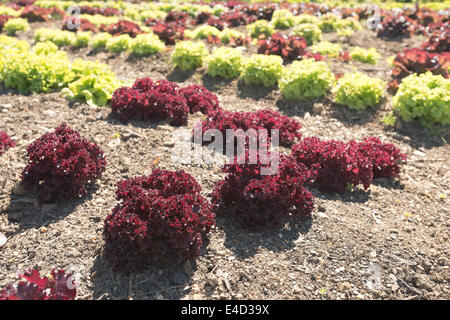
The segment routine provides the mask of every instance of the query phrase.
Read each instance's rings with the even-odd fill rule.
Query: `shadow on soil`
[[[231,218],[227,217],[217,217],[216,220],[217,227],[221,229],[225,232],[225,240],[224,245],[235,253],[238,258],[244,259],[255,255],[260,247],[276,252],[287,250],[295,246],[294,242],[298,239],[300,234],[307,234],[312,226],[312,218],[310,217],[289,222],[285,228],[280,229],[259,231],[255,230],[250,231],[239,228],[233,223]]]
[[[188,260],[184,263],[159,265],[149,265],[147,269],[140,273],[126,274],[117,273],[113,272],[101,252],[98,252],[97,257],[90,271],[91,277],[91,288],[93,295],[93,299],[105,299],[122,300],[131,298],[138,299],[178,299],[189,293],[190,287],[185,289],[186,285],[190,282],[190,278],[197,268],[196,262]]]
[[[307,101],[298,101],[287,99],[281,97],[276,101],[276,105],[280,111],[286,115],[291,117],[295,116],[302,117],[308,112],[312,115],[325,111],[330,114],[330,116],[346,124],[357,125],[362,125],[373,120],[378,110],[378,106],[382,104],[382,102],[377,106],[363,110],[353,110],[333,102],[328,97],[322,97]]]
[[[82,198],[72,201],[65,201],[61,200],[56,202],[48,203],[39,203],[36,191],[32,190],[19,196],[11,194],[11,201],[8,207],[4,211],[7,215],[10,222],[19,224],[19,229],[14,234],[18,234],[24,230],[34,228],[38,229],[56,222],[63,219],[75,211],[77,207],[92,199],[92,195],[98,190],[98,186],[95,184],[88,187],[88,194]]]
[[[212,92],[220,90],[221,88],[229,85],[233,80],[234,79],[229,79],[229,80],[219,77],[213,77],[205,73],[202,77],[202,85],[208,90]]]
[[[321,110],[325,110],[326,105],[331,104],[327,98],[318,98],[313,100],[307,101],[300,101],[292,100],[281,97],[276,101],[276,105],[280,112],[290,117],[295,117],[295,116],[303,118],[307,112],[313,115],[314,111],[314,106],[315,104],[319,105]]]
[[[323,192],[312,186],[308,186],[308,190],[310,190],[314,197],[319,198],[324,200],[339,201],[351,203],[364,203],[370,199],[371,189],[365,190],[361,188],[363,187],[358,187],[352,190],[348,190],[341,194],[335,193],[329,193]]]
[[[414,148],[419,149],[419,148],[432,149],[432,148],[447,145],[450,140],[450,128],[443,126],[438,126],[431,130],[423,126],[417,121],[412,121],[407,123],[402,121],[398,119],[395,128],[391,127],[387,127],[385,130],[395,131],[394,137],[409,145]]]
[[[26,96],[30,96],[33,94],[31,93],[18,93],[20,92],[16,89],[11,88],[7,88],[2,84],[0,84],[0,95],[15,95]]]
[[[331,111],[330,116],[346,124],[355,125],[363,125],[374,120],[375,117],[381,106],[386,101],[382,100],[376,105],[372,107],[361,110],[357,110],[351,109],[343,105],[335,103],[331,103],[329,110]]]
[[[183,82],[187,80],[193,76],[195,72],[195,70],[185,71],[183,71],[177,68],[174,68],[166,77],[167,80],[174,82]]]
[[[271,94],[276,90],[276,86],[268,87],[248,85],[247,85],[241,81],[239,81],[237,87],[238,85],[238,96],[243,99],[248,98],[250,98],[256,100],[262,99],[267,97]]]
[[[141,120],[134,119],[130,119],[127,121],[123,122],[118,119],[110,112],[106,117],[105,119],[109,124],[122,126],[127,127],[131,129],[135,127],[137,128],[148,129],[155,129],[163,125],[170,125],[170,124],[168,120],[153,122],[148,122]],[[173,126],[173,128],[180,128],[177,126]]]
[[[371,195],[371,189],[364,190],[362,186],[358,186],[352,190],[348,190],[341,194],[335,193],[326,193],[319,190],[315,188],[309,188],[315,197],[325,200],[340,201],[350,203],[365,203],[370,199]],[[393,189],[402,190],[405,188],[404,184],[400,181],[392,179],[386,178],[378,178],[373,180],[372,185],[380,186],[387,189]]]
[[[402,181],[392,179],[384,178],[380,178],[373,180],[372,184],[383,188],[388,189],[402,190],[406,187],[405,186]]]
[[[317,197],[326,200],[336,200],[349,203],[364,203],[368,201],[370,197],[371,193],[371,189],[365,190],[359,188],[355,188],[355,189],[351,191],[347,191],[341,194],[329,194],[317,191],[318,190],[313,190],[312,193]]]

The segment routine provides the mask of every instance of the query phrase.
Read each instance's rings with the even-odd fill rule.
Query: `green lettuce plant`
[[[289,66],[284,69],[279,82],[279,87],[283,96],[288,99],[299,100],[308,100],[323,96],[330,90],[334,80],[334,76],[325,62],[312,59],[306,59],[299,61],[295,61]]]
[[[263,34],[267,38],[273,34],[274,33],[274,29],[273,27],[268,21],[264,20],[259,20],[255,22],[248,25],[246,26],[247,30],[252,38],[257,38],[261,35]]]
[[[282,72],[283,66],[283,61],[280,56],[259,54],[253,54],[252,56],[244,61],[240,78],[245,84],[260,85],[267,87],[275,85],[280,77]]]
[[[115,36],[113,37],[108,40],[107,41],[106,46],[106,50],[112,53],[119,53],[125,51],[127,51],[131,46],[132,42],[132,38],[127,34],[121,34],[123,35]]]
[[[65,52],[57,50],[56,51],[47,44],[39,47],[34,51],[25,47],[11,47],[0,50],[3,57],[0,66],[0,80],[4,83],[5,87],[17,89],[22,94],[48,92],[61,89],[71,80],[70,67],[70,63]]]
[[[355,47],[350,51],[350,55],[352,59],[360,62],[372,64],[376,64],[381,57],[381,56],[374,47],[367,49],[359,47]]]
[[[245,35],[243,33],[233,29],[230,28],[226,28],[220,32],[218,36],[222,43],[224,43],[228,44],[232,38],[237,39],[244,39],[245,37]]]
[[[360,110],[368,107],[372,107],[379,103],[384,94],[384,88],[386,87],[386,83],[380,79],[371,77],[359,72],[355,72],[353,73],[348,73],[341,77],[337,82],[337,84],[333,89],[334,98],[337,103],[344,105],[352,109]]]
[[[320,25],[321,21],[318,17],[313,15],[307,14],[299,14],[301,15],[294,16],[294,21],[295,25],[304,24],[311,24]]]
[[[0,15],[5,15],[15,17],[20,17],[22,10],[16,10],[11,7],[2,5],[0,5]]]
[[[407,122],[417,118],[423,125],[432,128],[435,124],[450,125],[450,79],[446,79],[440,75],[433,75],[430,71],[419,75],[412,74],[402,80],[398,90],[392,101],[394,109],[403,120]]]
[[[171,56],[171,60],[174,65],[184,71],[197,69],[202,66],[206,57],[209,53],[204,43],[202,42],[183,41],[176,43],[175,47]]]
[[[101,49],[105,48],[108,41],[109,40],[113,37],[112,36],[111,34],[105,32],[101,32],[94,35],[91,40],[91,43],[94,49]]]
[[[279,9],[274,11],[271,21],[271,24],[277,29],[288,29],[295,25],[295,21],[294,16],[289,10],[285,9]]]
[[[66,52],[58,49],[56,44],[50,41],[39,42],[31,48],[27,43],[10,37],[0,36],[0,81],[8,88],[16,89],[22,94],[59,91],[70,98],[86,102],[91,105],[104,106],[111,99],[113,91],[122,85],[108,65],[94,61],[88,61],[76,58],[72,63],[68,58]]]
[[[76,37],[74,33],[69,31],[49,28],[40,28],[35,31],[34,35],[34,39],[36,42],[45,41],[50,41],[54,43],[59,47],[70,45],[74,44],[76,40]]]
[[[84,31],[78,31],[76,34],[76,36],[73,46],[79,48],[87,47],[89,45],[91,38],[92,33],[91,31],[87,31],[83,32]]]
[[[311,51],[315,53],[320,53],[321,55],[325,55],[331,58],[335,58],[338,57],[341,49],[341,46],[337,43],[332,43],[328,41],[323,41],[316,44],[311,47]]]
[[[78,17],[81,19],[85,19],[87,20],[96,26],[99,27],[102,25],[108,26],[116,23],[121,19],[117,16],[109,16],[109,17],[102,15],[98,14],[92,15],[86,14],[82,14]]]
[[[214,76],[218,76],[227,79],[235,78],[239,76],[242,65],[243,58],[240,50],[232,48],[225,47],[221,47],[213,51],[211,55],[207,57],[207,71],[209,75]]]
[[[85,102],[89,105],[94,106],[105,106],[112,97],[113,92],[123,84],[114,77],[115,76],[105,74],[101,76],[90,75],[84,76],[69,84],[68,87],[62,90],[62,94],[73,100],[77,100]]]
[[[185,30],[184,35],[186,38],[193,39],[205,39],[209,36],[219,36],[220,32],[218,29],[212,26],[207,25],[203,25],[198,27],[191,31],[192,30]]]
[[[25,31],[29,29],[29,24],[27,20],[22,18],[12,18],[14,19],[10,19],[5,23],[4,28],[8,35],[14,35],[19,31]]]
[[[145,34],[137,35],[135,39],[132,40],[131,49],[133,55],[138,56],[144,56],[154,54],[158,52],[161,52],[165,50],[165,44],[159,39],[157,35],[151,33],[149,34]]]
[[[320,41],[322,38],[322,33],[320,29],[317,25],[313,24],[306,23],[304,24],[300,24],[294,27],[293,32],[294,34],[302,37],[306,40],[308,45],[311,45],[315,43]]]

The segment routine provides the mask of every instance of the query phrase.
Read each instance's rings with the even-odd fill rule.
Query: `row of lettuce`
[[[80,19],[85,19],[96,26],[107,25],[116,23],[121,20],[125,20],[135,22],[145,29],[145,22],[149,20],[165,19],[171,11],[186,13],[189,17],[194,18],[199,14],[208,15],[212,17],[219,17],[228,11],[233,11],[221,3],[213,6],[187,3],[183,4],[172,4],[156,2],[145,2],[137,4],[127,3],[120,13],[108,15],[101,13],[96,13],[92,14],[79,12],[80,8],[84,6],[95,7],[95,1],[85,3],[81,2],[63,1],[35,1],[32,7],[49,8],[56,8],[60,10],[54,18],[61,18],[61,15],[74,15]],[[288,9],[278,9],[272,8],[271,18],[271,22],[274,27],[278,29],[286,29],[298,24],[299,17],[295,15]],[[23,13],[26,8],[14,8],[0,4],[0,15],[10,16],[14,18],[25,17]],[[324,25],[328,25],[333,24],[337,16],[333,14],[325,15]],[[113,5],[121,2],[99,2],[104,5],[110,3]],[[343,27],[338,24],[333,27]],[[109,7],[114,9],[114,6]]]
[[[35,31],[34,37],[35,41],[53,41],[58,47],[69,46],[79,48],[91,45],[94,49],[105,49],[110,52],[115,53],[126,51],[130,51],[137,56],[148,55],[165,50],[164,44],[175,44],[175,41],[205,39],[211,42],[229,44],[233,46],[245,45],[252,40],[258,47],[269,46],[268,50],[273,50],[276,46],[289,49],[291,36],[286,42],[282,35],[278,33],[277,29],[287,29],[293,27],[292,31],[293,37],[297,36],[305,39],[305,44],[312,45],[311,52],[329,56],[336,57],[342,49],[340,45],[325,41],[321,42],[322,32],[329,32],[336,31],[340,34],[348,36],[356,30],[361,30],[362,26],[355,17],[349,17],[342,19],[334,14],[326,14],[320,18],[310,14],[295,15],[287,9],[272,10],[270,21],[262,19],[246,25],[247,33],[226,27],[214,26],[206,24],[198,26],[192,30],[186,28],[186,19],[184,15],[189,15],[181,11],[170,11],[165,20],[150,21],[150,27],[140,26],[129,21],[120,19],[116,16],[90,15],[71,16],[63,22],[63,30],[48,28],[40,28]],[[8,19],[3,27],[7,34],[14,35],[20,31],[28,30],[29,26],[27,20],[23,18]],[[375,63],[380,56],[373,47],[368,51],[362,48],[355,48],[352,57],[356,60],[369,63]],[[262,44],[257,40],[268,39],[269,44]],[[0,14],[3,9],[0,5]]]
[[[184,41],[177,43],[172,53],[171,60],[174,65],[184,70],[194,69],[205,64],[208,75],[229,78],[238,77],[242,82],[248,85],[271,87],[277,84],[284,98],[303,101],[325,96],[331,91],[336,102],[354,109],[363,109],[377,105],[383,97],[386,85],[382,80],[357,72],[346,74],[337,80],[326,62],[312,59],[302,59],[284,67],[282,57],[271,55],[254,54],[249,57],[244,57],[239,49],[222,47],[215,50],[210,54],[203,42]],[[60,91],[69,98],[84,101],[91,105],[103,106],[108,104],[114,91],[125,84],[117,79],[110,67],[102,63],[78,59],[70,61],[65,51],[59,50],[55,44],[47,41],[38,43],[31,47],[27,42],[6,36],[0,36],[0,78],[7,88],[13,88],[24,94],[55,91]],[[450,124],[450,79],[428,73],[419,75],[413,74],[403,79],[393,100],[393,106],[403,120],[408,121],[417,118],[425,125],[430,126],[437,124]]]
[[[426,33],[447,21],[448,7],[443,6],[447,11],[437,12],[424,7],[397,11],[381,9],[367,6],[361,6],[357,8],[348,8],[349,4],[345,3],[346,7],[336,7],[310,3],[295,4],[286,2],[280,3],[269,2],[252,6],[240,1],[219,2],[198,4],[174,2],[170,3],[162,2],[143,2],[139,3],[105,2],[35,1],[30,5],[22,7],[13,3],[6,5],[0,5],[0,17],[6,21],[5,28],[9,35],[27,28],[27,18],[30,22],[37,21],[48,21],[51,15],[56,19],[65,17],[64,23],[76,20],[81,23],[80,30],[85,31],[97,31],[105,26],[109,26],[121,22],[133,23],[138,32],[148,32],[156,24],[164,24],[186,28],[190,25],[203,25],[211,28],[210,33],[217,32],[231,26],[249,25],[258,22],[270,24],[264,27],[269,34],[271,29],[288,29],[307,23],[311,26],[302,26],[296,31],[302,34],[306,32],[316,37],[320,36],[320,32],[328,32],[337,31],[339,35],[346,36],[361,28],[361,22],[370,21],[373,28],[382,32],[384,36],[406,35],[410,32]],[[186,30],[186,38],[195,36],[196,31]],[[378,17],[378,22],[372,18]],[[0,20],[0,30],[3,24]]]
[[[263,2],[267,4],[266,0],[254,1],[256,0],[246,1],[204,1],[200,2],[196,1],[163,1],[143,1],[139,2],[121,1],[71,1],[49,0],[37,0],[32,4],[46,8],[57,8],[66,11],[68,8],[78,6],[82,7],[105,8],[110,8],[118,10],[125,16],[130,18],[134,18],[142,16],[149,16],[153,17],[156,15],[163,17],[168,12],[176,9],[193,15],[197,13],[206,12],[216,15],[220,15],[223,12],[227,11],[230,4],[245,4],[245,2],[252,4]],[[337,7],[341,7],[354,8],[364,6],[366,7],[376,5],[384,9],[395,9],[407,7],[414,7],[414,2],[397,1],[385,1],[373,0],[364,2],[360,0],[353,1],[325,0],[316,0],[315,2],[319,5],[330,8]],[[449,6],[449,0],[443,1],[421,1],[426,3],[427,7],[434,10],[446,10]],[[273,4],[279,4],[283,3],[287,6],[311,1],[281,1],[269,1]]]
[[[210,55],[203,43],[184,41],[176,45],[171,58],[172,62],[183,70],[194,69],[205,64],[208,75],[229,78],[237,77],[247,85],[263,86],[268,87],[277,85],[284,98],[301,101],[310,100],[325,96],[331,91],[335,102],[353,109],[363,109],[376,106],[384,98],[386,84],[383,80],[369,76],[360,72],[347,73],[337,79],[326,62],[312,59],[302,59],[284,67],[282,57],[274,55],[253,54],[249,57],[244,57],[239,49],[222,47],[214,50]],[[393,99],[393,106],[404,121],[419,119],[423,125],[431,127],[436,124],[450,125],[450,79],[445,78],[441,75],[433,75],[430,71],[419,75],[414,73],[403,79]]]
[[[233,46],[247,45],[252,40],[258,47],[258,53],[276,54],[289,59],[301,59],[307,44],[309,51],[316,60],[323,60],[323,56],[334,58],[344,54],[343,58],[347,60],[351,59],[367,63],[376,64],[381,56],[374,48],[367,49],[356,47],[350,53],[343,52],[341,44],[322,41],[322,32],[337,32],[338,35],[347,36],[354,32],[362,29],[362,21],[370,17],[369,11],[365,9],[358,10],[341,8],[337,11],[332,11],[327,7],[318,7],[312,3],[302,7],[288,7],[270,3],[250,9],[238,3],[226,3],[227,9],[234,11],[233,15],[226,18],[226,24],[222,24],[210,17],[211,14],[220,15],[225,11],[190,12],[182,10],[183,5],[177,4],[164,16],[145,20],[146,26],[139,25],[115,15],[120,13],[108,13],[99,9],[102,14],[84,14],[71,16],[63,22],[63,30],[45,28],[37,29],[34,36],[36,41],[51,41],[60,46],[85,47],[91,45],[95,50],[104,49],[114,53],[130,51],[137,56],[148,55],[163,51],[165,47],[162,42],[171,45],[177,41],[193,39],[205,39],[216,44],[223,43]],[[439,13],[422,7],[414,10],[395,12],[383,11],[380,17],[382,21],[380,31],[387,30],[390,35],[411,36],[413,29],[430,37],[428,43],[448,43],[448,19],[443,12]],[[8,20],[4,27],[10,35],[27,28],[27,21],[21,18]],[[84,12],[98,12],[92,10],[98,7],[87,7],[82,2],[78,8]],[[247,33],[229,28],[230,26],[246,25]],[[42,13],[34,6],[27,6],[29,12],[35,12],[33,18]],[[280,34],[277,29],[291,29],[291,36]],[[241,19],[236,8],[242,9],[248,19]],[[198,26],[192,30],[188,29],[188,23]],[[75,28],[77,18],[80,25]],[[14,9],[0,6],[0,14],[3,8]],[[254,14],[262,10],[262,14]],[[139,35],[138,41],[133,39]],[[211,4],[210,9],[216,7]]]
[[[203,24],[191,30],[187,29],[186,16],[191,17],[182,11],[175,11],[161,16],[156,14],[155,11],[150,11],[154,16],[145,15],[142,19],[147,19],[143,21],[135,18],[131,19],[126,16],[106,16],[99,14],[76,14],[70,13],[63,21],[63,29],[67,29],[67,23],[78,24],[76,28],[82,31],[92,31],[97,32],[105,27],[125,22],[133,28],[138,33],[144,33],[151,32],[155,24],[165,24],[180,27],[183,38],[189,39],[204,39],[208,36],[219,36],[221,30],[236,38],[244,37],[243,33],[227,27],[227,26],[247,25],[247,31],[251,37],[256,38],[262,34],[267,37],[279,30],[284,30],[292,28],[293,33],[304,37],[309,41],[316,41],[321,39],[322,32],[336,32],[342,36],[349,36],[356,30],[361,30],[362,26],[357,17],[347,17],[343,19],[337,14],[329,13],[319,17],[307,13],[296,15],[286,9],[278,9],[273,11],[269,20],[262,19],[251,22],[255,19],[249,19],[245,21],[237,21],[235,25],[231,22],[226,24],[218,22],[211,25],[203,23],[201,16],[192,21],[193,25]],[[0,6],[0,16],[5,18],[5,22],[0,24],[8,35],[13,35],[20,31],[29,30],[29,21],[47,21],[37,7],[29,8],[33,13],[33,18],[25,18],[28,16],[14,16],[18,13],[11,8]],[[175,14],[179,20],[173,21]],[[221,37],[227,37],[222,33]]]
[[[50,42],[40,42],[31,47],[28,42],[5,36],[0,36],[0,78],[6,87],[16,89],[22,94],[59,91],[71,98],[84,101],[91,105],[105,106],[111,98],[113,91],[124,84],[117,79],[109,66],[98,62],[76,59],[71,62],[65,51],[59,50],[57,46]]]
[[[90,46],[95,50],[105,50],[112,53],[118,53],[126,51],[130,52],[136,56],[145,56],[165,51],[167,48],[165,42],[160,39],[158,35],[152,32],[137,35],[134,38],[126,34],[114,36],[106,32],[93,33],[90,31],[83,31],[73,32],[44,27],[36,30],[34,34],[34,39],[36,42],[51,41],[59,47],[69,46],[75,48],[81,48]],[[302,37],[306,42],[304,46],[309,45],[309,51],[314,54],[318,54],[332,58],[336,58],[343,52],[343,48],[340,44],[327,41],[319,41],[321,38],[320,33],[315,33],[314,25],[303,24],[298,26],[298,30],[294,32],[294,36],[287,37],[278,33],[270,33],[269,37],[254,42],[259,48],[263,46],[264,41],[268,42],[270,46],[274,47],[275,39],[280,38],[282,43],[281,47],[288,45],[283,43],[297,36]],[[213,27],[205,25],[190,31],[192,36],[186,38],[191,39],[207,39],[211,41],[218,39],[220,43],[229,44],[232,42],[236,45],[236,40],[243,44],[246,42],[246,36],[241,32],[228,28],[221,31]],[[376,64],[379,60],[381,56],[375,48],[366,49],[358,46],[351,48],[350,57],[354,60],[365,63]],[[251,34],[259,36],[265,32],[263,29],[258,27],[258,29],[252,30]],[[264,19],[261,22],[267,23]],[[257,24],[261,25],[258,20]],[[250,25],[247,27],[254,27]]]

